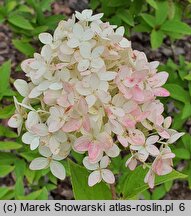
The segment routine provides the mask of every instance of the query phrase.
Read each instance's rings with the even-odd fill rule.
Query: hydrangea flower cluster
[[[171,151],[169,146],[184,134],[168,128],[171,124],[171,117],[164,118],[162,114],[164,110],[163,105],[157,97],[169,97],[169,92],[161,86],[165,83],[169,74],[165,72],[157,72],[158,61],[148,62],[144,53],[131,49],[131,42],[124,37],[124,27],[119,27],[101,21],[102,14],[92,15],[92,10],[85,10],[81,13],[76,12],[70,20],[60,22],[53,35],[46,33],[40,33],[39,38],[44,45],[40,53],[35,53],[33,58],[25,60],[21,66],[29,82],[18,78],[13,85],[24,98],[20,103],[15,97],[16,112],[9,121],[9,126],[18,129],[19,135],[24,124],[26,131],[22,137],[22,141],[30,146],[30,150],[38,149],[42,156],[33,160],[30,165],[31,170],[38,170],[50,167],[51,172],[60,179],[65,179],[65,169],[60,161],[66,158],[72,150],[85,155],[83,163],[87,169],[93,171],[90,175],[88,181],[90,187],[103,180],[111,185],[115,180],[114,174],[109,169],[110,158],[118,157],[121,150],[129,150],[132,156],[127,160],[126,165],[133,171],[139,163],[150,168],[145,178],[150,187],[154,186],[154,175],[164,175],[172,171],[172,159],[175,155]]]

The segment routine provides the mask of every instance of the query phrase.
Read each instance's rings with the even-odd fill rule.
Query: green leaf
[[[29,57],[33,56],[33,54],[35,51],[35,50],[31,44],[22,40],[15,39],[11,42],[13,42],[13,44],[15,47],[17,49],[22,53]]]
[[[29,150],[31,151],[26,151],[19,154],[28,161],[30,162],[31,161],[35,158],[39,156],[40,155],[36,152],[38,151],[33,151]]]
[[[127,2],[123,0],[111,0],[109,1],[108,2],[108,6],[111,7],[117,7],[122,6],[127,4]]]
[[[170,20],[166,21],[161,27],[161,30],[169,32],[177,33],[182,34],[189,35],[191,34],[191,30],[190,26],[183,22],[175,20]]]
[[[14,192],[15,190],[15,198],[18,199],[19,199],[19,197],[24,195],[24,186],[22,177],[18,177],[16,181],[15,188]]]
[[[70,160],[68,160],[69,166],[70,168],[72,185],[75,198],[75,199],[80,200],[107,200],[111,199],[111,193],[107,185],[102,182],[92,187],[89,187],[88,184],[88,177],[89,173],[88,172],[85,168],[80,166],[76,164]]]
[[[30,22],[24,17],[19,15],[12,15],[8,17],[8,19],[9,23],[10,23],[22,29],[31,30],[33,30],[34,29]]]
[[[181,138],[186,149],[189,150],[190,154],[191,152],[191,138],[190,134],[187,133]]]
[[[178,158],[188,160],[190,159],[190,153],[187,149],[183,148],[177,148],[173,150],[173,152],[176,156]]]
[[[144,20],[150,27],[154,27],[155,25],[155,19],[152,15],[146,14],[142,13],[144,14],[141,14],[141,16]]]
[[[25,175],[27,180],[31,185],[33,183],[35,176],[35,172],[30,170],[31,169],[26,168],[25,171]]]
[[[143,23],[136,25],[133,29],[134,32],[151,32],[152,30],[152,28],[146,23]]]
[[[158,7],[155,1],[156,0],[146,0],[147,3],[153,7],[153,8],[158,9]]]
[[[10,61],[6,61],[0,68],[0,93],[2,94],[6,93],[6,91],[9,87],[10,89],[9,81],[11,69],[11,63]]]
[[[16,160],[14,164],[15,166],[15,171],[14,169],[16,177],[17,178],[22,177],[23,179],[26,167],[26,164],[24,160]]]
[[[0,164],[3,165],[13,164],[14,162],[17,158],[14,154],[7,152],[0,152]]]
[[[100,5],[100,1],[98,0],[90,0],[90,6],[92,10],[94,10]]]
[[[17,2],[15,1],[9,1],[8,3],[7,1],[6,8],[7,12],[9,13],[13,10],[15,10],[13,9],[17,6]]]
[[[151,33],[151,45],[153,49],[159,48],[161,45],[163,41],[163,32],[158,30],[159,31],[157,31],[153,29]]]
[[[191,116],[191,104],[189,103],[185,103],[184,108],[182,110],[182,119],[186,119]]]
[[[183,89],[184,88],[176,84],[166,84],[165,87],[170,93],[170,97],[176,100],[180,101],[184,103],[188,103],[190,101],[190,97],[188,92]]]
[[[0,110],[0,119],[6,119],[10,117],[14,114],[15,108],[15,106],[14,105],[10,105],[5,107],[1,109]]]
[[[144,183],[144,179],[148,171],[148,168],[144,169],[143,170],[142,166],[138,166],[134,171],[128,173],[126,177],[126,181],[124,183],[123,193],[125,198],[128,198],[126,199],[133,197],[138,194],[144,191],[149,188],[148,184],[146,184]],[[171,173],[163,176],[156,176],[155,181],[155,185],[158,185],[171,180],[183,178],[186,178],[187,176],[181,173],[174,170]]]
[[[183,78],[190,81],[191,81],[191,73],[190,73]]]
[[[152,194],[151,199],[154,200],[158,200],[164,197],[166,193],[166,191],[163,185],[160,186],[155,188]]]
[[[122,21],[131,26],[134,26],[134,21],[132,16],[128,10],[121,10],[117,11],[117,16],[121,18]]]
[[[164,183],[165,190],[168,192],[169,192],[173,184],[173,181],[168,181]]]
[[[173,1],[168,1],[168,17],[171,21],[173,19],[176,13],[176,9],[175,4]]]
[[[4,165],[0,165],[0,177],[4,177],[14,170],[14,166]]]
[[[4,195],[5,197],[5,193],[6,195],[9,191],[9,188],[7,187],[3,187],[5,186],[1,187],[0,188],[0,200]]]
[[[57,185],[48,183],[47,185],[46,183],[46,189],[49,191],[53,190],[57,188]]]
[[[43,187],[39,196],[38,195],[38,200],[47,200],[48,198],[48,189],[47,191],[46,187]]]
[[[14,198],[15,194],[14,190],[9,190],[4,196],[0,198],[2,200],[10,200]]]
[[[162,23],[166,20],[168,13],[168,5],[167,1],[157,1],[157,5],[158,9],[156,11],[156,24],[159,25],[164,24]]]
[[[33,192],[26,196],[19,196],[19,199],[22,200],[38,200],[38,197],[41,195],[42,191],[43,190],[39,190],[34,192]]]
[[[0,125],[0,137],[15,138],[18,136],[16,133],[9,128],[7,127],[2,126],[4,125]]]
[[[5,142],[1,141],[0,142],[0,148],[1,152],[3,150],[9,150],[18,149],[22,147],[22,145],[16,142],[8,141],[3,141]]]
[[[53,1],[55,0],[43,0],[39,3],[41,4],[39,5],[42,10],[42,11],[46,11],[46,10],[50,11],[51,9],[51,3],[55,2]]]

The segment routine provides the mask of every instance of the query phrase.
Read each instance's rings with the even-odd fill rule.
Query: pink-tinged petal
[[[114,175],[110,170],[106,169],[102,169],[101,172],[102,179],[107,183],[109,184],[113,184],[115,182],[115,178]]]
[[[112,147],[105,151],[108,156],[111,157],[117,157],[119,155],[120,151],[119,147],[118,147],[115,143]]]
[[[153,171],[151,170],[149,170],[144,179],[144,181],[146,184],[147,182],[150,188],[154,188],[155,175]]]
[[[150,155],[155,156],[159,155],[160,153],[159,149],[155,146],[153,145],[149,145],[147,146],[146,147],[147,152],[148,151]]]
[[[159,139],[159,136],[155,135],[148,137],[146,141],[146,144],[149,145],[155,144]]]
[[[43,100],[45,104],[50,105],[55,105],[56,103],[57,98],[61,97],[60,96],[60,91],[49,90],[44,93],[44,97]]]
[[[82,120],[82,125],[84,129],[88,132],[90,131],[90,121],[88,116],[86,115],[85,115]]]
[[[62,128],[63,131],[66,132],[71,132],[79,130],[82,125],[82,119],[71,119],[67,122],[66,122]]]
[[[130,139],[128,139],[131,144],[138,145],[143,145],[145,142],[145,137],[144,135],[140,130],[136,129],[134,131],[133,129],[130,133]]]
[[[99,164],[97,163],[90,163],[88,156],[87,158],[86,156],[83,160],[83,165],[89,170],[93,170],[91,171],[96,170],[99,168]]]
[[[119,124],[116,120],[112,119],[108,120],[110,121],[111,130],[116,134],[118,135],[122,135],[124,132],[124,130],[121,124]]]
[[[132,115],[127,115],[123,117],[121,121],[124,126],[128,128],[134,128],[136,124],[136,122],[133,118],[133,117],[130,116]]]
[[[137,86],[135,86],[132,90],[133,98],[134,100],[140,102],[144,101],[144,95],[143,90],[142,90]]]
[[[168,129],[172,123],[172,117],[168,116],[169,117],[166,117],[163,124],[164,126],[164,128]]]
[[[167,141],[170,145],[171,144],[175,142],[182,136],[186,133],[183,132],[179,133],[178,132],[174,134],[168,139],[169,140]]]
[[[138,151],[137,155],[138,159],[142,162],[145,162],[147,159],[149,155],[149,153],[145,150],[147,149],[143,148],[139,151]]]
[[[89,175],[88,180],[88,185],[91,187],[100,182],[101,182],[101,175],[100,171],[96,170],[97,171],[94,171]]]
[[[92,142],[91,142],[88,148],[88,152],[89,160],[91,163],[95,163],[97,162],[102,158],[103,154],[102,143],[100,143],[96,141]]]
[[[163,155],[162,154],[162,159],[166,160],[164,159],[170,159],[175,157],[175,154],[171,152],[167,153]]]
[[[53,120],[49,123],[48,127],[48,131],[51,132],[56,132],[57,131],[62,127],[63,123],[57,120],[53,121]]]
[[[31,131],[32,131],[36,134],[40,136],[44,136],[48,135],[48,129],[46,125],[44,124],[39,124],[35,125],[31,127]]]
[[[92,141],[89,137],[83,136],[81,137],[76,139],[74,143],[74,148],[73,146],[74,150],[80,151],[78,152],[83,152],[88,150],[89,146]]]
[[[97,141],[98,139],[101,144],[102,148],[106,150],[112,147],[113,145],[113,140],[111,136],[106,132],[104,132],[100,133],[97,137]]]
[[[137,103],[131,100],[130,100],[123,105],[123,110],[127,113],[129,113],[137,109],[137,105],[138,107]]]
[[[162,169],[163,163],[161,158],[156,158],[152,165],[153,171],[158,175],[162,175]]]
[[[166,139],[169,139],[170,137],[170,133],[169,135],[168,131],[164,130],[162,132],[158,132],[160,136]]]
[[[61,95],[57,100],[57,104],[63,107],[69,107],[70,105],[69,101],[68,103],[68,99],[67,95]]]
[[[124,110],[122,108],[116,107],[112,106],[114,107],[110,107],[110,109],[114,115],[119,117],[123,117],[125,114]]]
[[[129,146],[128,145],[128,142],[126,138],[121,135],[118,135],[117,138],[120,143],[125,147]]]
[[[102,169],[106,168],[109,164],[110,162],[110,160],[108,156],[104,156],[101,160],[100,163],[100,168]]]
[[[169,91],[168,91],[165,89],[161,87],[159,88],[157,88],[153,89],[153,92],[155,96],[164,97],[168,97],[170,95]]]
[[[83,98],[81,98],[78,103],[78,111],[83,114],[87,114],[88,110],[88,105],[85,99]]]
[[[160,73],[156,73],[153,77],[148,80],[148,81],[150,85],[155,87],[159,87],[165,84],[168,78],[169,74],[166,72],[158,72]]]
[[[126,161],[125,166],[127,167],[128,166],[130,170],[134,170],[136,168],[137,164],[137,160],[135,158],[131,157]]]

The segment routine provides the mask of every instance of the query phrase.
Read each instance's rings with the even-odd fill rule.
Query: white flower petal
[[[79,46],[80,45],[79,40],[75,38],[70,38],[72,39],[69,39],[67,43],[68,47],[73,48],[75,48]]]
[[[87,103],[89,107],[92,107],[95,103],[97,99],[94,95],[88,95],[86,98]]]
[[[44,44],[51,44],[53,39],[52,35],[48,33],[40,33],[39,36],[39,40]]]
[[[14,86],[16,89],[20,94],[21,95],[24,97],[27,97],[29,93],[29,89],[28,85],[26,81],[21,79],[17,79],[16,81],[15,79]]]
[[[131,47],[131,42],[129,41],[125,38],[123,38],[119,43],[120,47],[125,48]]]
[[[112,184],[115,182],[115,178],[114,175],[110,170],[106,169],[102,169],[101,172],[102,179],[107,183]]]
[[[53,161],[53,159],[50,163],[50,169],[53,175],[58,178],[62,180],[64,180],[66,176],[66,172],[64,167],[60,162],[56,161]]]
[[[101,159],[100,163],[100,167],[101,169],[105,168],[109,165],[110,161],[109,157],[107,156],[105,156]]]
[[[82,59],[79,63],[77,67],[80,72],[87,70],[89,67],[90,63],[88,59]]]
[[[159,136],[155,135],[148,137],[146,141],[146,144],[149,145],[155,144],[159,139]]]
[[[186,133],[183,132],[179,133],[178,132],[174,134],[167,140],[167,143],[171,144],[175,142],[182,136]]]
[[[33,150],[34,150],[38,147],[40,142],[40,138],[38,137],[34,137],[34,138],[31,143],[30,145],[30,149]]]
[[[22,138],[22,142],[26,144],[31,144],[31,143],[35,137],[34,135],[29,132],[27,132],[23,134]]]
[[[50,150],[47,146],[40,146],[39,148],[39,152],[42,156],[46,157],[50,157],[52,154]]]
[[[88,180],[88,184],[90,187],[93,186],[101,181],[101,175],[100,171],[96,170],[97,171],[94,171],[89,175]]]
[[[117,74],[116,72],[111,72],[107,71],[109,72],[99,73],[99,78],[102,80],[106,81],[110,81],[114,79],[115,79],[115,78]]]
[[[19,114],[15,114],[9,119],[8,123],[9,127],[16,128],[20,127],[21,126],[23,121],[23,117]]]
[[[30,164],[29,168],[32,170],[40,170],[48,167],[49,163],[49,160],[47,158],[41,157],[37,157],[39,158],[34,159]]]

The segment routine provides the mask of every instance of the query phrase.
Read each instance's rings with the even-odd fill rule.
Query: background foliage
[[[191,137],[189,133],[189,124],[191,116],[191,63],[186,59],[187,55],[177,57],[174,47],[177,42],[182,39],[186,41],[191,33],[191,1],[165,0],[112,0],[108,1],[102,0],[90,0],[89,6],[95,11],[104,13],[104,21],[108,21],[117,25],[124,25],[126,30],[125,35],[131,39],[135,35],[140,35],[148,37],[150,41],[150,49],[158,49],[167,45],[172,48],[173,57],[163,60],[164,64],[160,65],[160,70],[166,70],[169,74],[169,78],[165,87],[170,91],[171,96],[163,101],[165,105],[166,112],[173,117],[173,128],[187,133],[172,147],[176,157],[174,160],[175,168],[182,172],[173,171],[171,174],[157,178],[156,183],[157,187],[153,190],[148,190],[148,186],[143,181],[146,171],[139,167],[133,172],[129,171],[124,165],[129,155],[122,155],[112,161],[111,168],[118,178],[116,188],[117,195],[123,199],[136,199],[140,198],[149,199],[162,199],[173,186],[173,179],[186,179],[189,188],[191,188]],[[19,97],[12,87],[15,77],[22,75],[19,64],[13,67],[12,62],[7,58],[0,67],[0,173],[0,199],[48,199],[60,186],[72,184],[74,199],[111,199],[111,193],[108,185],[101,183],[91,188],[87,188],[87,181],[88,171],[80,166],[82,162],[82,157],[73,152],[67,163],[63,162],[67,170],[67,178],[62,185],[49,171],[49,169],[41,171],[33,171],[29,170],[28,165],[31,160],[39,154],[35,151],[31,152],[27,145],[24,145],[16,133],[7,126],[7,119],[14,113],[13,96]],[[51,0],[4,0],[0,5],[0,20],[1,26],[6,25],[11,32],[12,36],[12,44],[19,53],[23,55],[23,59],[32,56],[35,51],[38,51],[39,44],[38,39],[38,34],[46,31],[50,32],[55,28],[59,21],[66,18],[63,14],[54,14],[52,10],[52,5],[56,2],[62,2]]]

